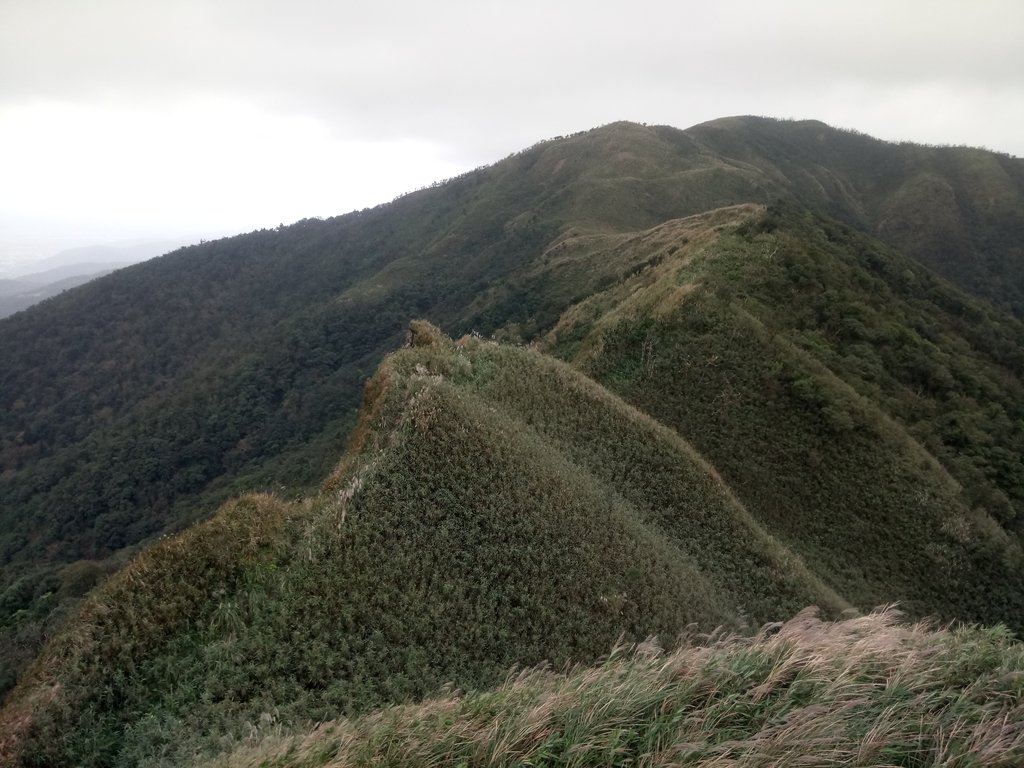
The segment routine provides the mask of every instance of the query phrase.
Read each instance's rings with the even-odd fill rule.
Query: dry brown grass
[[[539,669],[520,672],[495,691],[436,699],[420,705],[390,709],[365,718],[323,724],[304,736],[274,739],[242,748],[214,763],[222,768],[264,765],[285,766],[440,765],[509,766],[518,765],[787,766],[1018,766],[1024,761],[1024,649],[1001,630],[932,627],[901,622],[898,611],[890,608],[839,622],[823,622],[811,608],[783,624],[768,625],[753,639],[734,636],[697,638],[667,656],[618,647],[600,668],[579,668],[560,675]]]

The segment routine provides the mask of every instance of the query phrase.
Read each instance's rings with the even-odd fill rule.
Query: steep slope
[[[455,345],[426,323],[412,325],[413,346],[387,358],[370,382],[351,450],[317,497],[291,504],[266,495],[245,497],[224,507],[212,520],[150,548],[96,591],[11,697],[3,714],[4,755],[13,765],[134,765],[158,758],[175,765],[273,711],[283,723],[300,724],[421,697],[447,683],[473,687],[498,682],[512,665],[595,660],[623,636],[637,641],[655,632],[669,642],[686,627],[755,626],[815,603],[834,615],[848,605],[760,526],[687,443],[567,366],[536,352],[467,338]]]
[[[712,462],[754,517],[801,555],[829,585],[862,607],[899,599],[913,614],[1008,623],[1018,631],[1024,628],[1024,574],[1020,535],[1024,498],[1024,410],[1024,326],[983,306],[883,246],[840,226],[791,209],[766,213],[749,206],[671,222],[606,246],[606,258],[625,250],[648,266],[569,310],[545,341],[548,347],[691,441]]]
[[[411,317],[426,317],[455,335],[474,330],[527,341],[548,330],[570,306],[646,267],[627,247],[610,252],[608,244],[674,219],[741,202],[792,199],[875,232],[976,290],[1012,304],[1024,284],[1019,266],[1021,161],[979,151],[891,145],[814,124],[737,118],[684,130],[619,123],[535,146],[497,163],[374,209],[201,244],[103,278],[0,322],[0,691],[13,683],[19,669],[92,583],[141,542],[208,516],[223,501],[243,491],[270,487],[292,498],[310,490],[334,463],[355,416],[361,385],[385,353],[397,346]],[[993,458],[991,472],[1015,471],[1010,459]],[[952,204],[940,207],[933,191],[940,186]]]

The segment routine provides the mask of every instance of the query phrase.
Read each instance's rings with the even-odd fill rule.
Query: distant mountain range
[[[788,721],[832,731],[813,717],[837,702],[839,680],[866,680],[911,645],[924,660],[941,647],[963,675],[933,676],[936,665],[913,666],[917,689],[859,701],[851,745],[876,732],[889,762],[951,763],[950,723],[973,722],[958,754],[992,766],[1024,759],[1024,738],[1008,727],[995,749],[983,735],[1024,715],[1005,687],[1024,673],[1024,652],[1008,636],[1024,629],[1024,161],[982,150],[892,144],[815,123],[737,117],[682,130],[619,123],[536,145],[502,161],[370,210],[195,245],[96,279],[0,322],[0,640],[8,698],[0,715],[0,758],[17,765],[175,765],[222,757],[239,765],[270,759],[322,766],[352,747],[320,729],[252,757],[245,745],[351,716],[369,765],[380,739],[411,739],[362,724],[408,721],[396,706],[460,690],[477,692],[413,714],[460,711],[455,731],[504,720],[520,688],[479,693],[523,665],[595,663],[623,642],[654,658],[652,635],[714,664],[716,686],[735,686],[732,732],[708,688],[679,712],[705,712],[720,725],[672,744],[710,760],[718,743],[767,746]],[[822,655],[822,666],[779,660],[795,646],[714,644],[723,630],[747,635],[811,606],[837,625],[797,619],[792,642]],[[979,631],[971,639],[855,617],[895,601],[912,617],[1007,626]],[[669,728],[651,708],[616,730],[623,757],[659,765],[637,728]],[[839,661],[869,626],[879,643],[859,668]],[[537,749],[554,763],[585,748],[570,732]],[[883,710],[921,726],[917,737],[879,725]],[[486,747],[512,765],[518,744],[511,736]],[[783,689],[794,695],[781,710],[758,709]],[[611,711],[578,683],[594,714]]]
[[[181,243],[169,240],[146,240],[128,244],[88,246],[64,250],[50,257],[32,262],[32,272],[0,279],[0,318],[8,316],[65,291],[133,263],[137,263],[180,247]]]
[[[47,271],[13,279],[0,279],[0,318],[8,316],[64,291],[109,273],[123,265],[117,264],[82,264]]]

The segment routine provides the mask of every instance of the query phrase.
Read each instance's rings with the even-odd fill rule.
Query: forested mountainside
[[[535,629],[458,669],[424,670],[410,649],[408,685],[360,671],[359,694],[325,694],[322,673],[299,698],[344,713],[422,695],[452,678],[485,685],[514,663],[599,656],[613,627],[639,634],[691,621],[740,627],[785,618],[812,601],[833,612],[899,600],[911,614],[1024,626],[1021,554],[1024,328],[1013,312],[1020,312],[1024,161],[981,150],[894,145],[813,123],[731,118],[685,130],[620,123],[537,145],[503,161],[371,210],[205,243],[114,273],[0,322],[0,635],[4,689],[12,685],[43,644],[57,636],[14,701],[41,701],[29,689],[56,674],[70,693],[44,715],[60,727],[108,735],[80,754],[146,754],[148,735],[126,748],[124,730],[146,711],[174,721],[193,699],[168,700],[159,675],[197,662],[248,609],[238,563],[211,553],[210,574],[165,618],[110,618],[130,638],[147,626],[187,627],[123,651],[85,618],[116,604],[148,614],[122,595],[127,576],[180,544],[159,544],[132,560],[142,544],[210,517],[220,504],[251,490],[274,493],[232,501],[217,518],[170,541],[215,542],[226,521],[265,515],[275,551],[298,563],[294,527],[337,505],[315,489],[336,464],[354,426],[363,385],[387,352],[400,346],[411,318],[425,317],[454,339],[471,331],[512,343],[532,342],[574,366],[600,394],[680,443],[674,459],[644,455],[604,476],[593,467],[559,493],[586,517],[607,491],[647,526],[661,503],[629,497],[616,484],[654,489],[687,455],[716,488],[713,518],[742,526],[750,548],[770,558],[769,595],[748,595],[679,543],[631,545],[659,560],[635,571],[661,573],[631,625],[619,618],[565,646],[562,630]],[[504,384],[487,391],[498,419],[522,420],[527,439],[515,466],[525,479],[513,499],[552,482],[522,468],[584,462],[590,446],[571,448],[503,394],[532,386],[551,361],[498,377]],[[91,699],[111,657],[164,666],[133,705],[113,713]],[[291,602],[324,586],[294,586],[273,611],[287,625]],[[409,499],[398,493],[378,515],[396,526]],[[351,671],[363,663],[350,647],[323,668],[345,661]],[[755,563],[752,555],[723,554],[708,544],[717,561]],[[154,578],[172,592],[182,585],[158,566]],[[693,586],[687,600],[664,597],[683,581]],[[477,623],[501,635],[476,598]],[[442,397],[439,411],[456,422],[462,412]],[[409,642],[413,650],[441,641],[427,633]],[[258,639],[269,649],[285,639],[269,630]],[[91,598],[85,593],[131,561]],[[91,662],[76,656],[87,636]],[[224,605],[222,618],[194,619]],[[705,504],[676,499],[675,511]],[[192,693],[207,685],[198,671]]]

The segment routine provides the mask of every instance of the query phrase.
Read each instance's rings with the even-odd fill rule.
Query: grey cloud
[[[457,146],[480,160],[509,141],[530,142],[551,129],[576,130],[599,118],[656,119],[657,114],[685,127],[691,115],[713,116],[754,95],[760,105],[776,93],[782,103],[802,102],[804,116],[813,117],[820,92],[841,83],[890,89],[933,83],[974,93],[999,88],[1024,97],[1024,6],[1018,2],[866,2],[843,4],[791,0],[783,3],[743,2],[698,3],[637,0],[628,3],[479,1],[343,3],[306,0],[283,2],[228,0],[144,3],[133,0],[28,0],[4,5],[0,21],[0,102],[15,103],[32,98],[154,104],[201,94],[252,101],[278,111],[312,116],[350,137],[416,136]]]

